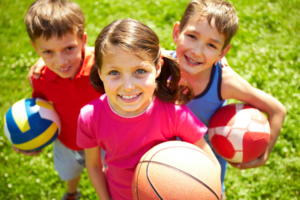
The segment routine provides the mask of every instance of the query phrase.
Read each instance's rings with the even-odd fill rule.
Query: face
[[[47,40],[42,37],[37,38],[34,43],[31,42],[39,56],[41,56],[49,69],[58,75],[63,78],[68,78],[72,79],[80,69],[82,64],[82,53],[84,51],[86,44],[86,39],[87,37],[85,32],[83,39],[79,38],[76,34],[68,33],[60,38],[53,36]]]
[[[148,55],[140,54],[146,59],[142,59],[138,56],[124,50],[120,47],[112,45],[108,45],[108,53],[103,56],[103,64],[99,72],[100,77],[104,84],[104,87],[112,109],[117,113],[123,116],[135,116],[140,114],[147,109],[153,100],[156,86],[155,80],[158,76],[160,72],[161,61],[155,66]]]
[[[230,48],[229,44],[223,51],[222,49],[225,40],[225,36],[219,33],[213,20],[211,27],[206,20],[199,21],[195,19],[191,19],[180,32],[179,26],[179,22],[176,23],[173,30],[173,39],[177,46],[176,50],[177,56],[183,75],[194,75],[205,74],[205,72],[209,72],[213,64],[221,60],[225,55]]]

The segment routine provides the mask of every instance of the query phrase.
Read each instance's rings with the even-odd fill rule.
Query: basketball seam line
[[[162,163],[155,161],[143,161],[138,163],[154,163],[162,165],[176,170],[182,173],[187,175],[201,184],[209,190],[215,195],[218,200],[219,200],[219,198],[217,194],[207,185],[203,182],[190,174],[183,171],[179,169],[175,168],[172,166]],[[147,178],[152,188],[158,196],[161,200],[162,199],[157,192],[154,187],[151,183],[151,182],[148,177],[148,170],[147,171]],[[148,168],[148,166],[146,167]]]

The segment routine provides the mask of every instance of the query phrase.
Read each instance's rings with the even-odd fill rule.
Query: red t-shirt
[[[82,150],[82,148],[78,147],[76,143],[77,125],[78,118],[80,111],[82,107],[101,95],[92,86],[89,80],[89,76],[90,70],[94,63],[94,56],[91,52],[86,52],[83,61],[82,67],[72,80],[68,78],[62,78],[52,71],[47,68],[46,66],[42,69],[40,79],[33,79],[34,89],[31,97],[39,97],[44,99],[53,103],[56,110],[61,119],[61,130],[60,134],[58,138],[64,145],[70,149],[75,150]]]

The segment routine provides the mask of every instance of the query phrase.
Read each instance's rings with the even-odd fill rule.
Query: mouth
[[[133,101],[137,99],[142,93],[138,93],[140,94],[128,95],[118,95],[122,100],[127,101]]]
[[[70,70],[71,66],[66,67],[58,68],[57,70],[61,72],[66,72]]]
[[[198,62],[192,59],[185,55],[186,56],[184,56],[187,62],[192,65],[198,65],[202,64],[202,62]]]

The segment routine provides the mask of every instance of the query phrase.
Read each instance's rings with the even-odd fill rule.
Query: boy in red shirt
[[[62,199],[79,199],[81,195],[77,188],[78,186],[84,163],[84,154],[81,148],[76,145],[77,121],[80,110],[83,106],[101,95],[91,85],[89,79],[89,74],[94,62],[94,54],[85,51],[87,39],[87,35],[84,31],[84,16],[82,10],[76,3],[65,0],[36,0],[29,8],[25,16],[25,21],[27,29],[31,42],[37,53],[43,60],[45,64],[38,79],[33,78],[32,80],[34,87],[32,97],[39,97],[51,102],[54,104],[55,108],[61,119],[61,123],[62,127],[61,132],[54,144],[54,159],[55,169],[59,174],[60,178],[67,181],[68,190]],[[26,155],[36,155],[41,152],[30,152],[22,151],[13,147],[16,151]]]

